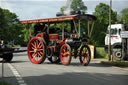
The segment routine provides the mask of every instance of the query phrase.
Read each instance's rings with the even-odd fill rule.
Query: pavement
[[[42,64],[34,64],[30,62],[27,56],[27,52],[24,52],[20,53],[14,53],[14,57],[11,63],[4,63],[4,80],[5,80],[12,85],[128,85],[128,68],[122,68],[111,66],[103,65],[99,63],[104,60],[100,59],[92,59],[89,65],[87,66],[82,66],[79,61],[79,59],[72,59],[71,63],[69,66],[65,66],[61,64],[52,64],[46,59],[44,63]],[[0,81],[2,80],[1,75],[2,77],[2,63],[0,63]]]

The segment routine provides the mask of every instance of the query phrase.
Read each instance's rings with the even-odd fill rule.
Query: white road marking
[[[17,80],[19,84],[20,85],[27,85],[21,76],[15,68],[9,63],[8,64],[9,68],[10,68]]]

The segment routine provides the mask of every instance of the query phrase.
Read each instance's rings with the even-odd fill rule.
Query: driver
[[[5,41],[1,40],[0,48],[5,48],[4,42]]]
[[[34,31],[35,35],[36,35],[41,32],[46,32],[47,30],[45,23],[40,23],[42,24],[38,23],[34,26]]]
[[[49,37],[47,31],[47,24],[45,23],[37,23],[34,27],[34,33],[35,37],[38,33],[44,32],[44,38],[47,44],[48,44],[49,40]]]

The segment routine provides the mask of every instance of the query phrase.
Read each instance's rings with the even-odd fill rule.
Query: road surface
[[[122,68],[110,66],[101,65],[100,62],[102,60],[96,59],[92,60],[88,67],[83,66],[79,63],[79,59],[72,59],[72,61],[70,65],[69,66],[65,66],[61,64],[52,64],[47,60],[42,64],[34,64],[30,62],[27,56],[27,53],[25,52],[21,53],[15,53],[14,56],[13,61],[10,63],[5,63],[4,66],[4,80],[5,80],[12,85],[128,85],[128,68]],[[1,75],[2,72],[1,71],[2,63],[0,63],[0,80],[2,80]]]

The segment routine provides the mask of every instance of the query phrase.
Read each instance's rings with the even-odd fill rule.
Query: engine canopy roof
[[[39,19],[29,20],[24,20],[20,21],[21,24],[34,23],[40,23],[47,22],[45,23],[50,22],[61,22],[65,21],[78,20],[84,20],[91,21],[89,20],[93,21],[91,20],[96,20],[96,17],[94,15],[86,14],[80,14],[76,15],[68,16],[63,16],[52,18]]]

